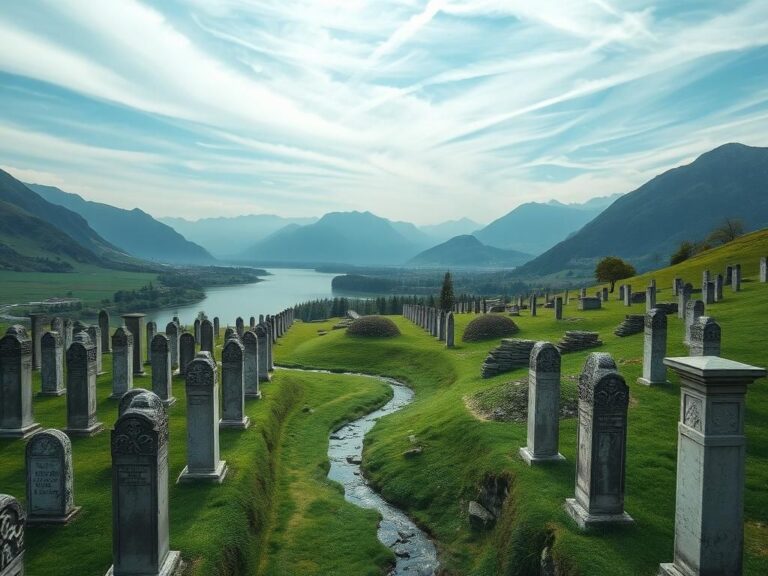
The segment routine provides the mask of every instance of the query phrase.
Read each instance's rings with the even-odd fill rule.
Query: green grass
[[[478,421],[468,412],[463,398],[507,381],[526,377],[524,368],[486,380],[479,378],[480,364],[494,343],[460,344],[450,351],[404,318],[396,319],[402,337],[369,341],[347,337],[341,330],[318,336],[318,329],[329,329],[332,323],[296,326],[277,351],[277,359],[284,364],[391,375],[406,381],[417,391],[413,405],[380,421],[365,440],[364,469],[386,498],[404,509],[435,536],[447,574],[536,574],[541,548],[550,540],[562,574],[648,576],[656,574],[658,564],[672,559],[679,385],[672,373],[669,387],[648,388],[635,383],[641,373],[642,333],[621,339],[612,333],[626,313],[644,313],[644,303],[627,308],[614,299],[601,311],[578,312],[575,300],[565,309],[566,321],[556,322],[552,309],[540,309],[539,316],[515,318],[522,338],[557,341],[567,329],[597,330],[605,344],[597,350],[611,352],[630,388],[626,497],[626,510],[637,520],[634,527],[588,535],[580,533],[562,509],[563,500],[574,495],[576,418],[561,421],[560,448],[568,461],[560,465],[528,468],[516,453],[525,444],[526,424]],[[765,365],[765,319],[768,315],[768,285],[756,283],[757,256],[768,249],[768,233],[757,243],[746,237],[741,241],[751,249],[741,255],[730,244],[719,254],[713,250],[698,270],[691,261],[681,275],[694,282],[705,266],[718,273],[724,262],[740,262],[747,277],[738,295],[725,288],[725,300],[707,310],[723,327],[722,356],[757,365]],[[745,508],[745,574],[756,576],[768,573],[768,430],[768,392],[765,378],[751,386],[747,398],[747,454]],[[513,491],[495,531],[477,536],[468,530],[466,506],[487,474],[511,476]],[[563,386],[568,393],[577,383],[565,377],[580,373],[587,351],[563,356]],[[670,315],[668,356],[687,355],[682,341],[682,320]],[[413,433],[425,449],[419,458],[403,458]],[[456,342],[473,315],[457,315]],[[656,273],[658,283],[665,286],[680,269]]]

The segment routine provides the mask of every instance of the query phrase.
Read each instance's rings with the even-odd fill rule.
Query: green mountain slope
[[[145,259],[171,263],[192,264],[211,263],[214,259],[204,248],[188,240],[168,225],[158,221],[148,214],[139,209],[125,210],[110,205],[86,200],[76,194],[68,193],[55,187],[27,183],[27,187],[36,192],[46,200],[69,209],[81,215],[96,232],[112,244],[137,257]]]
[[[422,252],[408,262],[408,266],[423,267],[451,267],[474,268],[506,268],[518,266],[529,260],[533,256],[512,250],[506,250],[484,245],[475,237],[471,235],[462,235],[453,238],[439,245]]]
[[[656,177],[636,190],[620,198],[577,233],[520,268],[519,273],[533,276],[550,274],[569,269],[589,269],[602,256],[613,255],[628,259],[640,269],[648,269],[668,260],[670,255],[683,240],[703,240],[726,216],[742,219],[748,231],[768,226],[768,149],[735,144],[727,144],[702,155],[691,164],[670,170]]]

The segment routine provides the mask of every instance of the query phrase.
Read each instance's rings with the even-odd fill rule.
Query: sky
[[[266,213],[287,216],[318,216],[330,211],[369,210],[381,216],[423,224],[464,217],[488,223],[524,201],[580,202],[593,197],[631,191],[657,174],[729,141],[768,147],[768,2],[764,0],[567,1],[559,0],[201,0],[142,2],[135,0],[5,0],[0,15],[0,167],[23,181],[54,185],[89,199],[127,208],[139,207],[154,216],[207,217]]]

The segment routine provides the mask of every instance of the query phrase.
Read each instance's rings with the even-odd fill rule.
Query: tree
[[[455,300],[452,278],[450,272],[446,272],[444,278],[440,295],[439,306],[442,311],[449,312],[454,308]]]
[[[609,256],[602,259],[597,265],[595,271],[595,276],[598,282],[610,282],[610,292],[614,291],[616,281],[634,276],[637,273],[634,267],[620,258]]]
[[[670,265],[674,265],[684,261],[688,259],[695,254],[695,246],[692,242],[688,241],[682,241],[676,252],[671,255],[670,260]]]
[[[712,231],[707,240],[717,244],[725,244],[735,239],[744,234],[744,224],[740,219],[732,218],[725,218],[725,220],[716,228]]]

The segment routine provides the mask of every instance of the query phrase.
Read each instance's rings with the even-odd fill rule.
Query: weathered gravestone
[[[74,506],[72,453],[71,442],[66,434],[56,429],[48,429],[33,435],[26,447],[26,484],[28,524],[67,524],[79,511],[81,507]]]
[[[667,314],[662,310],[655,308],[646,313],[644,323],[644,340],[642,376],[638,379],[637,383],[649,386],[654,385],[667,384],[666,371],[663,361],[666,354],[667,344]]]
[[[67,351],[67,427],[64,431],[70,436],[91,436],[103,431],[103,424],[97,420],[96,375],[96,348],[85,331],[80,331],[74,335],[74,340]]]
[[[578,429],[575,498],[567,499],[565,509],[582,530],[597,526],[631,524],[633,520],[624,510],[627,422],[627,414],[629,399],[629,389],[610,355],[606,353],[590,353],[579,381],[579,425]]]
[[[699,317],[703,315],[705,311],[704,303],[700,300],[689,300],[686,305],[684,328],[684,337],[683,344],[690,345],[690,331],[691,327]]]
[[[29,334],[32,340],[32,366],[33,370],[37,370],[40,368],[41,360],[41,339],[44,332],[44,324],[48,319],[45,314],[29,314],[31,328]]]
[[[259,382],[268,382],[272,379],[269,373],[269,350],[271,346],[265,327],[261,324],[258,324],[255,330],[258,342],[258,374]]]
[[[142,388],[132,388],[125,393],[120,399],[118,403],[118,418],[124,414],[129,408],[131,403],[136,396],[140,394],[150,393],[155,394],[150,391],[146,389]]]
[[[447,348],[453,348],[455,344],[455,324],[453,312],[448,312],[446,319],[446,340],[445,338]]]
[[[26,515],[20,503],[12,496],[0,493],[0,576],[24,576],[25,529]]]
[[[255,328],[256,321],[254,316],[250,316],[249,321],[249,329],[251,329]]]
[[[178,482],[194,482],[199,481],[221,483],[228,472],[226,462],[219,458],[219,399],[217,366],[209,352],[199,352],[188,366],[186,374],[187,418],[187,463],[178,478]]]
[[[40,429],[40,425],[34,421],[32,399],[32,342],[23,326],[15,325],[7,329],[5,335],[0,341],[0,438],[25,438],[32,434]]]
[[[143,367],[141,348],[142,325],[143,319],[145,315],[140,313],[133,313],[123,315],[124,324],[133,335],[133,374],[141,376],[145,375]],[[148,346],[150,341],[146,341]]]
[[[646,289],[646,312],[648,312],[656,307],[656,286],[649,285]]]
[[[601,291],[601,298],[603,302],[608,302],[609,298],[609,288],[607,287],[603,287]]]
[[[699,316],[690,328],[690,335],[689,352],[690,356],[720,356],[721,348],[721,328],[714,318],[703,316]]]
[[[555,298],[555,316],[556,320],[563,320],[563,298],[559,296]]]
[[[759,274],[759,280],[762,284],[768,282],[768,257],[760,257]]]
[[[50,324],[50,331],[60,333],[63,342],[64,336],[64,322],[62,318],[58,317],[52,317]]]
[[[115,399],[120,398],[133,387],[133,372],[132,368],[133,354],[133,334],[128,330],[126,326],[119,326],[112,335],[112,350],[113,382],[111,398]]]
[[[726,267],[725,282],[726,284],[730,284],[732,283],[733,273],[733,266],[731,265],[727,265]]]
[[[220,322],[218,317],[214,317],[213,322],[213,331],[214,333],[213,338],[214,344],[219,337],[220,323]]]
[[[531,350],[528,379],[528,399],[527,446],[520,448],[519,452],[524,461],[530,466],[538,463],[565,460],[558,450],[559,442],[560,380],[561,370],[561,354],[550,342],[537,342]]]
[[[200,347],[201,351],[207,351],[212,353],[214,352],[215,338],[215,330],[213,325],[207,318],[201,322],[200,331]]]
[[[537,315],[537,299],[535,294],[534,293],[531,297],[530,304],[530,315],[534,317]]]
[[[98,316],[98,323],[101,339],[101,349],[102,353],[110,353],[110,320],[108,312],[105,310],[100,310]]]
[[[194,335],[189,332],[183,332],[179,338],[180,345],[179,358],[180,360],[179,373],[183,375],[186,373],[186,369],[189,363],[194,359],[195,353],[195,344]]]
[[[242,341],[244,349],[244,364],[243,368],[244,388],[244,394],[246,398],[261,398],[261,393],[259,385],[259,342],[258,337],[254,331],[250,330],[244,333]]]
[[[714,301],[719,302],[723,300],[723,278],[722,274],[717,274],[719,275],[715,278]]]
[[[737,292],[741,290],[741,264],[737,264],[733,266],[732,275],[732,279],[731,286],[733,291]]]
[[[236,319],[235,324],[235,328],[239,338],[242,338],[242,336],[244,332],[244,322],[243,318],[238,316]]]
[[[268,363],[269,371],[274,371],[274,354],[273,356],[275,340],[273,336],[273,327],[270,321],[265,321],[265,325],[268,337],[269,343],[267,350],[268,350]]]
[[[175,322],[171,322],[166,325],[165,333],[168,339],[170,355],[170,361],[172,372],[178,369],[179,365],[179,327]]]
[[[632,290],[631,285],[628,284],[624,286],[624,305],[627,306],[631,306],[632,304]]]
[[[593,310],[597,310],[601,309],[601,299],[593,297],[583,297],[579,299],[578,305],[578,309],[584,311]]]
[[[702,299],[706,306],[715,302],[715,282],[709,281],[702,285]]]
[[[678,317],[681,319],[685,319],[686,308],[691,296],[693,289],[692,285],[689,283],[687,283],[683,286],[682,286],[678,292]]]
[[[86,330],[92,343],[96,350],[96,365],[97,375],[103,374],[102,355],[101,343],[102,341],[101,333],[99,327],[95,325],[89,325]]]
[[[238,339],[232,338],[225,343],[222,352],[222,416],[219,424],[219,428],[231,428],[246,429],[250,424],[250,419],[244,415],[244,346]]]
[[[743,515],[745,455],[746,438],[744,428],[745,396],[748,385],[767,374],[764,369],[717,357],[667,357],[664,363],[679,375],[681,384],[678,436],[674,561],[660,566],[659,576],[740,576],[743,571],[744,521]]]
[[[156,334],[152,340],[151,344],[152,354],[152,390],[160,399],[167,408],[177,402],[172,393],[172,375],[170,351],[169,338],[163,334]]]
[[[201,322],[200,318],[196,318],[193,325],[193,329],[195,337],[196,343],[201,343]]]
[[[63,320],[63,323],[64,351],[66,351],[73,340],[73,323],[71,319],[67,318]]]
[[[49,331],[44,334],[41,339],[41,390],[40,394],[44,396],[59,396],[65,394],[66,390],[64,386],[63,363],[63,339],[60,333]]]
[[[673,279],[672,290],[672,295],[674,296],[678,296],[678,294],[679,290],[682,285],[682,281],[680,277],[676,277]]]
[[[151,366],[152,360],[152,350],[151,343],[157,333],[157,326],[155,321],[146,322],[146,363]]]
[[[180,552],[170,550],[169,540],[168,481],[168,417],[164,405],[156,395],[150,392],[135,394],[117,421],[111,435],[112,475],[112,536],[113,564],[106,576],[172,576],[179,566]]]

